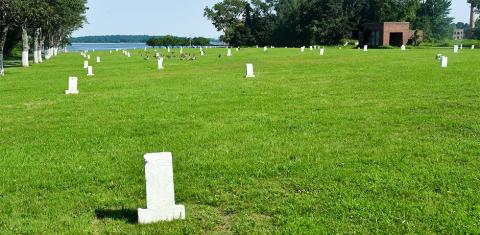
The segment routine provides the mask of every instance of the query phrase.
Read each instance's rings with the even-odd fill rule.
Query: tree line
[[[161,37],[153,37],[147,40],[146,44],[149,46],[154,47],[158,47],[162,46],[166,47],[171,46],[206,46],[210,45],[210,39],[202,37],[186,38],[188,37],[177,37],[169,35]]]
[[[453,20],[449,15],[451,7],[451,0],[224,0],[211,7],[206,7],[203,14],[211,21],[218,31],[224,32],[220,39],[229,44],[235,46],[273,45],[280,46],[298,46],[320,44],[337,44],[343,39],[350,39],[355,37],[355,32],[362,31],[362,26],[366,23],[397,21],[406,21],[411,23],[412,29],[424,30],[426,40],[432,41],[450,38],[452,30],[450,26]]]
[[[22,67],[29,67],[29,54],[31,46],[34,56],[34,63],[42,63],[44,56],[46,60],[57,55],[59,49],[67,43],[70,36],[74,31],[81,27],[86,20],[85,14],[87,9],[86,4],[88,0],[0,0],[0,77],[4,74],[3,60],[5,51],[8,53],[12,46],[20,42],[22,43]]]

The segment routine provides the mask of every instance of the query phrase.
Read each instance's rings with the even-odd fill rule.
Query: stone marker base
[[[138,209],[138,222],[141,224],[147,224],[164,221],[171,221],[179,219],[184,220],[185,218],[185,207],[182,205],[176,205],[172,208],[159,210],[143,209]]]
[[[79,94],[79,93],[78,89],[77,91],[73,91],[67,90],[66,89],[65,94],[68,95],[75,94],[73,95]]]

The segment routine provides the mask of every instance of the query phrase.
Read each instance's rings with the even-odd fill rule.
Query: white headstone
[[[475,49],[475,45],[472,45],[471,48],[473,51]]]
[[[171,221],[177,219],[185,219],[185,207],[182,205],[175,205],[175,199],[173,169],[172,153],[150,153],[144,155],[145,167],[146,187],[147,209],[138,209],[138,222],[141,224],[148,224],[163,221]]]
[[[237,53],[239,50],[238,46],[236,49]]]
[[[87,55],[87,59],[90,60],[90,55]]]
[[[204,51],[202,51],[204,50],[200,51],[201,56],[204,56]]]
[[[228,57],[232,56],[232,52],[231,49],[228,49],[227,54]]]
[[[406,50],[406,46],[404,45],[402,45],[401,48],[402,51],[405,51]]]
[[[323,48],[321,48],[320,51],[320,55],[323,56],[324,54],[325,49]]]
[[[264,48],[264,52],[266,52],[268,49],[266,45]]]
[[[180,54],[183,54],[183,47],[180,47]]]
[[[93,71],[93,67],[92,66],[88,66],[87,69],[87,76],[94,76]]]
[[[363,51],[366,52],[368,51],[368,45],[364,45],[364,47]]]
[[[463,50],[463,44],[460,44],[460,50]]]
[[[129,57],[130,59],[131,55],[130,52],[127,52],[127,57]]]
[[[68,90],[65,91],[65,94],[69,95],[70,94],[77,94],[79,93],[77,87],[77,81],[78,81],[77,77],[69,77]]]
[[[454,45],[454,53],[458,53],[459,52],[459,48],[458,45]]]
[[[313,46],[310,46],[310,50],[312,51],[313,50]]]
[[[163,64],[164,58],[159,58],[157,61],[158,66],[158,70],[160,70],[164,69]]]
[[[170,53],[171,52],[170,47],[167,47],[167,51]]]
[[[84,69],[87,69],[89,65],[89,62],[88,61],[84,61]]]
[[[99,56],[96,57],[96,62],[99,63],[101,62],[101,60]]]
[[[446,68],[448,65],[448,57],[442,56],[441,59],[441,66],[442,68]]]
[[[158,54],[157,52],[155,55],[156,58],[159,58],[160,56],[159,52]]]
[[[109,53],[112,54],[112,50],[110,50]]]
[[[300,48],[301,52],[304,52],[305,51],[305,47],[304,46]]]
[[[254,72],[253,64],[246,64],[246,78],[253,78],[255,77]]]

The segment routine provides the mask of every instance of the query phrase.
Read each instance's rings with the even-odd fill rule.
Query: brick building
[[[363,31],[359,32],[358,36],[360,45],[379,46],[388,46],[386,45],[397,46],[406,45],[413,36],[415,31],[410,30],[410,26],[409,22],[385,22],[383,23],[368,23],[363,26]],[[419,33],[423,36],[423,32]]]

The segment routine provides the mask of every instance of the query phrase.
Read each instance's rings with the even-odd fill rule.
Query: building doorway
[[[398,32],[394,33],[390,33],[390,37],[389,44],[392,46],[397,46],[399,47],[403,45],[403,33],[401,32]]]

